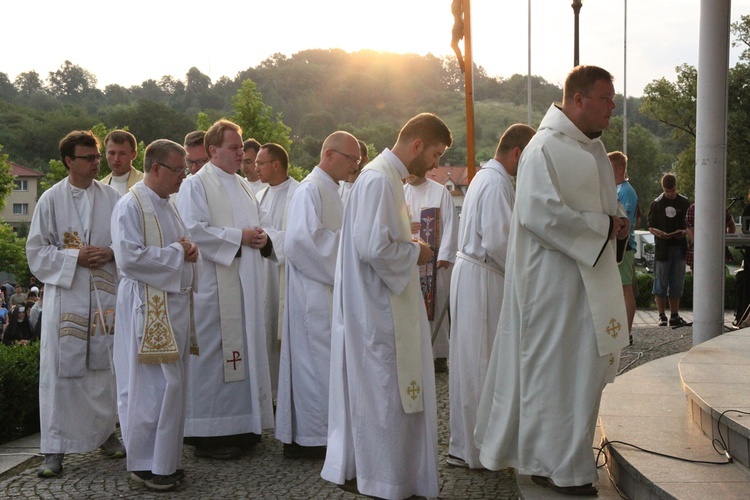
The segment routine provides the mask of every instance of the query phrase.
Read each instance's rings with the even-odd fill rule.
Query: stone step
[[[726,458],[715,451],[710,440],[692,420],[687,397],[683,391],[678,364],[686,353],[680,353],[650,362],[620,376],[604,390],[599,416],[601,431],[606,441],[622,441],[664,454],[717,463],[726,462]],[[714,465],[689,463],[649,454],[621,444],[613,444],[607,447],[608,469],[621,490],[631,499],[694,499],[719,498],[723,499],[748,498],[750,490],[750,470],[737,462],[726,465]]]
[[[679,369],[684,391],[688,399],[690,417],[707,437],[718,440],[723,439],[732,458],[750,469],[750,415],[744,415],[730,410],[750,411],[750,328],[726,333],[692,348],[679,363]]]

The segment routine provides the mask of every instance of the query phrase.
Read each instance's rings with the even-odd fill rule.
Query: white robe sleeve
[[[440,203],[441,235],[441,242],[438,254],[437,260],[455,263],[457,249],[458,225],[455,206],[452,199],[450,192],[442,186],[439,187],[442,190]]]
[[[534,189],[529,189],[524,197],[516,200],[516,209],[520,224],[534,235],[545,248],[558,250],[582,264],[593,267],[609,238],[610,217],[603,213],[576,211],[563,201],[557,182],[556,173],[548,161],[549,157],[541,147],[525,151],[528,155],[518,175],[526,177],[526,182],[533,183]],[[544,211],[534,210],[534,207],[544,207]]]
[[[27,258],[31,272],[44,283],[60,287],[64,289],[70,289],[77,267],[78,249],[62,249],[58,240],[58,232],[56,228],[56,222],[51,190],[42,195],[37,205],[33,215],[26,246]]]
[[[184,252],[181,245],[175,241],[166,247],[144,246],[143,239],[141,212],[134,198],[130,195],[126,195],[116,206],[112,216],[111,227],[113,245],[118,268],[126,277],[171,293],[180,293],[184,261]],[[167,234],[168,228],[162,227],[165,241],[175,240],[175,235]],[[162,210],[158,207],[154,208],[158,211]]]
[[[334,282],[335,267],[338,249],[340,230],[332,231],[324,227],[321,218],[323,213],[322,200],[318,187],[312,182],[307,182],[298,188],[289,205],[287,220],[286,240],[284,250],[288,262],[292,265],[308,279],[332,286]]]
[[[420,250],[418,243],[399,241],[399,225],[398,214],[393,202],[394,198],[389,181],[381,174],[373,172],[370,177],[357,179],[367,182],[359,192],[361,198],[358,202],[358,209],[354,215],[353,228],[353,239],[358,254],[363,262],[370,265],[391,291],[398,295],[407,287],[413,269],[417,264]]]
[[[241,245],[242,235],[242,229],[230,227],[219,227],[209,225],[211,219],[205,191],[201,182],[197,177],[193,176],[183,182],[187,184],[179,191],[177,206],[180,214],[190,235],[191,240],[197,244],[204,259],[217,263],[224,266],[229,266],[236,255]]]
[[[479,219],[479,229],[482,235],[481,244],[488,256],[504,270],[506,266],[506,260],[514,199],[514,192],[512,186],[504,178],[501,184],[495,188],[486,189],[479,208],[476,215]]]

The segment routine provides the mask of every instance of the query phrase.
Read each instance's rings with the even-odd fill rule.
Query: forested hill
[[[99,90],[95,74],[68,61],[45,78],[32,70],[21,74],[12,82],[0,72],[0,143],[13,161],[44,171],[51,158],[57,158],[56,141],[73,128],[89,128],[101,122],[108,128],[127,127],[146,144],[157,138],[166,137],[180,142],[186,133],[195,129],[198,112],[204,112],[210,120],[234,115],[233,99],[243,81],[249,78],[256,83],[263,99],[292,131],[294,163],[307,166],[314,161],[321,139],[338,127],[351,130],[378,149],[392,144],[397,130],[404,120],[417,112],[427,110],[446,115],[461,142],[459,129],[463,128],[463,78],[454,61],[429,56],[401,55],[364,51],[351,54],[338,50],[307,50],[289,57],[277,53],[254,68],[247,69],[234,78],[222,77],[214,82],[194,67],[182,79],[167,75],[129,88],[114,84]],[[477,100],[505,102],[514,105],[525,105],[526,80],[520,76],[505,80],[490,78],[478,67],[475,85]],[[559,99],[560,89],[536,77],[534,94],[538,110],[543,110],[553,99]],[[487,129],[487,146],[491,151],[499,126],[491,122],[479,127],[480,134]],[[514,110],[509,120],[521,119],[526,114],[523,109]],[[454,163],[462,161],[455,148]]]
[[[431,111],[443,116],[454,131],[457,143],[446,160],[455,164],[464,163],[465,140],[463,78],[454,59],[364,51],[349,53],[339,50],[306,50],[290,56],[276,54],[231,78],[224,76],[215,81],[191,67],[183,79],[168,75],[128,88],[113,83],[99,90],[95,74],[68,61],[45,78],[32,70],[21,74],[12,83],[4,73],[0,73],[0,144],[13,161],[41,170],[46,169],[50,159],[57,157],[57,142],[68,130],[91,127],[102,122],[107,128],[127,127],[145,144],[164,137],[180,142],[186,133],[194,129],[199,112],[204,112],[210,120],[235,114],[232,100],[245,78],[254,80],[264,100],[291,130],[294,163],[309,167],[322,138],[337,128],[345,128],[379,149],[392,145],[399,126],[416,112]],[[510,123],[526,120],[526,77],[492,78],[478,66],[475,72],[475,98],[477,102],[477,159],[486,159],[492,155],[499,134]],[[534,119],[538,121],[551,102],[561,98],[561,89],[539,77],[532,77]]]

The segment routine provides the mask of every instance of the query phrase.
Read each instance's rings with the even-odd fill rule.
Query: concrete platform
[[[740,413],[733,411],[750,412],[750,328],[724,334],[692,348],[678,364],[684,391],[688,399],[690,417],[705,435],[712,439],[723,440],[731,456],[746,467],[750,468],[750,415]]]
[[[608,468],[619,487],[630,499],[700,499],[713,498],[732,499],[747,498],[750,491],[750,470],[738,463],[726,464],[726,458],[715,451],[710,440],[692,420],[687,397],[683,390],[678,365],[685,355],[680,353],[653,361],[621,376],[604,390],[600,414],[600,423],[604,438],[609,442],[622,441],[664,454],[713,463],[688,463],[643,452],[622,444],[613,444],[607,448]]]

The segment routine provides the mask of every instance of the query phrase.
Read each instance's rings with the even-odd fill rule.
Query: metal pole
[[[701,0],[697,93],[697,116],[695,186],[696,185],[694,290],[699,291],[693,306],[694,315],[693,344],[696,345],[721,334],[723,330],[725,204],[728,96],[729,45],[731,0]]]
[[[623,154],[627,155],[627,132],[628,124],[627,101],[627,26],[627,0],[624,0],[624,48],[623,46],[624,53],[623,84],[623,145],[622,150]]]
[[[532,85],[531,76],[532,78],[531,69],[531,0],[528,0],[528,39],[527,43],[528,53],[528,67],[527,90],[527,125],[532,126]]]
[[[574,11],[574,67],[579,65],[579,16],[580,10],[582,6],[582,0],[573,0],[572,7]]]
[[[467,131],[466,146],[467,144],[467,172],[470,183],[475,174],[475,143],[473,81],[473,64],[471,28],[470,0],[463,0],[464,24],[465,74],[466,127]]]

